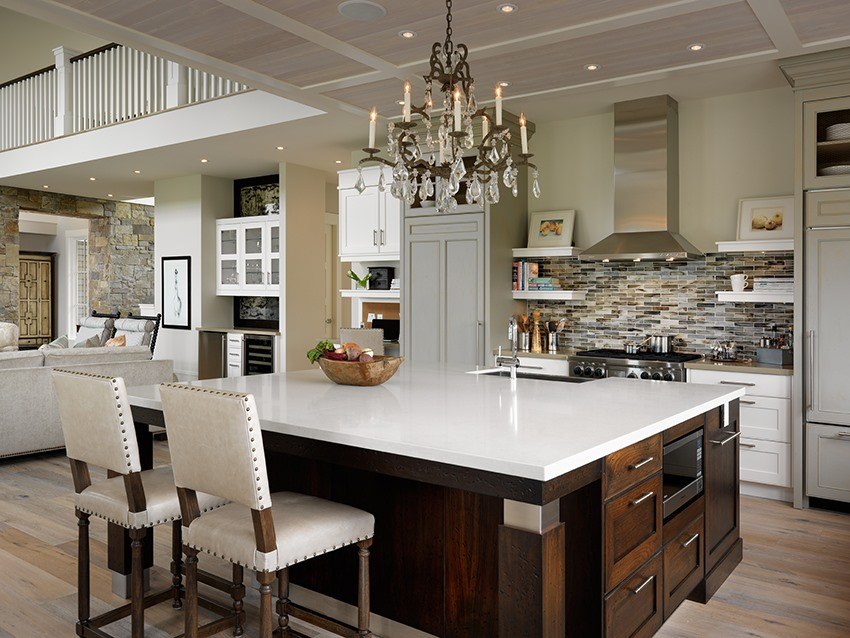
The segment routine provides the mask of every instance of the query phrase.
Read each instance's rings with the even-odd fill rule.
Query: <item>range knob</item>
[[[589,377],[594,375],[593,374],[593,368],[589,367],[585,367],[583,371],[584,375]]]
[[[594,371],[594,376],[597,378],[601,378],[605,376],[605,371],[601,368],[596,368]]]
[[[646,380],[651,378],[651,376],[649,372],[645,371],[640,374],[640,378]]]
[[[651,377],[652,379],[657,381],[662,379],[662,377],[661,373],[657,372],[654,372]]]
[[[583,374],[583,368],[580,366],[575,366],[573,369],[573,374],[576,376],[582,376]]]
[[[637,374],[633,372],[630,372],[627,376],[627,378],[636,379],[638,378]]]
[[[668,381],[672,381],[674,380],[674,376],[670,373],[668,372],[663,375],[663,380]]]

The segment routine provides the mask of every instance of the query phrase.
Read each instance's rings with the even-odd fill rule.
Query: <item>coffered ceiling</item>
[[[514,0],[515,12],[501,13],[498,0],[454,0],[454,40],[467,43],[480,99],[486,100],[498,81],[510,82],[505,98],[521,105],[539,98],[548,99],[701,71],[740,68],[794,55],[850,45],[850,0]],[[17,0],[0,0],[0,5],[74,29],[162,54],[328,111],[359,114],[375,104],[386,117],[397,113],[401,81],[408,79],[421,84],[431,43],[445,38],[444,4],[436,0],[368,0],[382,6],[386,14],[373,21],[361,21],[342,15],[339,0]],[[405,29],[417,33],[407,40],[398,34]],[[687,48],[694,43],[705,45],[699,52]],[[599,65],[596,71],[585,70],[587,64]]]

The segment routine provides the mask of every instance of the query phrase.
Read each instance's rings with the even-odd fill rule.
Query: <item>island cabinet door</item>
[[[663,567],[662,558],[659,553],[638,569],[618,587],[605,598],[605,638],[646,638],[656,633],[663,623]]]
[[[705,431],[704,460],[705,490],[706,564],[706,573],[711,571],[737,541],[740,536],[740,500],[739,479],[740,457],[738,439],[740,435],[739,420],[739,406],[737,400],[729,404],[729,412],[728,425],[724,426],[724,419],[721,408],[707,414]]]

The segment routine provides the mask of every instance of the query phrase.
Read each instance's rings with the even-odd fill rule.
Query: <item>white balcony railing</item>
[[[172,62],[160,57],[127,47],[114,44],[83,54],[76,54],[61,46],[54,51],[56,62],[54,66],[0,85],[0,151],[35,143],[72,133],[78,133],[148,115],[179,106],[206,101],[247,90],[246,85]]]

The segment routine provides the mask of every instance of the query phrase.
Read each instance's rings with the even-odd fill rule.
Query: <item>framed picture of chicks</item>
[[[783,196],[781,197],[759,198],[747,198],[739,200],[739,214],[737,240],[788,239],[794,237],[794,196]]]
[[[575,216],[575,209],[562,211],[529,213],[528,247],[568,247],[572,245]]]

